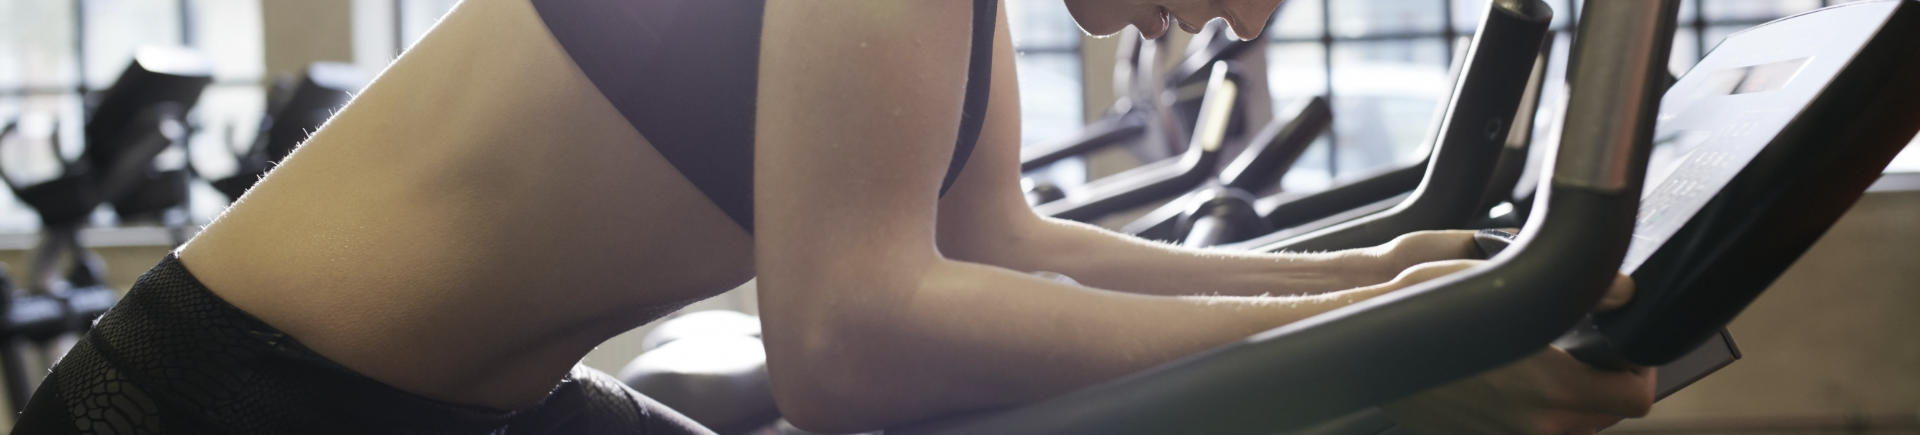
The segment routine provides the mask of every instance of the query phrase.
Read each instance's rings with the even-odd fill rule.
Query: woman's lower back
[[[460,6],[257,187],[178,252],[181,260],[217,295],[348,368],[404,390],[432,398],[513,410],[540,400],[579,358],[605,339],[694,301],[732,288],[752,276],[752,239],[668,164],[571,63],[526,0],[470,1]]]

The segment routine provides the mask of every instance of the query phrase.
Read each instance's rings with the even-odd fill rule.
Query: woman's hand
[[[1362,282],[1385,282],[1390,280],[1408,278],[1400,275],[1418,266],[1437,267],[1426,263],[1462,259],[1478,259],[1474,239],[1476,230],[1441,230],[1407,233],[1381,245],[1359,249],[1373,260],[1366,268]],[[1444,267],[1448,270],[1460,270]]]
[[[1628,418],[1645,416],[1654,401],[1654,368],[1640,368],[1624,371],[1598,369],[1577,360],[1561,349],[1549,347],[1541,352],[1509,365],[1398,400],[1383,407],[1389,416],[1406,428],[1425,434],[1589,434]],[[1481,262],[1456,260],[1425,264],[1411,268],[1397,280],[1435,277],[1472,267]],[[1623,306],[1632,296],[1633,285],[1629,277],[1622,275],[1617,277],[1597,309],[1603,312]]]

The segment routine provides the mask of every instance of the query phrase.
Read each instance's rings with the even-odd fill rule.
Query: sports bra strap
[[[950,166],[940,190],[942,196],[953,185],[964,168],[981,134],[987,111],[991,85],[994,38],[996,30],[998,0],[975,0],[975,7],[970,62],[960,129]]]

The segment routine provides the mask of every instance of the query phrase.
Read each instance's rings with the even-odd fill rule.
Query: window
[[[1079,49],[1082,33],[1073,21],[1060,0],[1006,0],[1007,15],[1015,49],[1021,100],[1023,143],[1040,143],[1068,138],[1079,131],[1085,122],[1083,105],[1084,93]]]
[[[80,62],[76,47],[75,6],[72,1],[49,0],[45,1],[15,1],[0,3],[0,72],[0,123],[19,120],[22,128],[38,134],[48,127],[61,129],[58,136],[70,145],[79,145],[76,139],[82,130],[76,125],[51,125],[42,121],[22,118],[36,116],[66,118],[78,117],[81,109],[77,91],[80,84]],[[0,232],[29,232],[38,226],[38,217],[9,194],[0,201]],[[44,152],[45,148],[23,149],[19,147],[0,148],[0,161],[9,162],[30,161],[25,154]],[[5,169],[14,174],[44,172],[46,168],[19,167],[10,163]]]
[[[1310,147],[1282,184],[1287,189],[1312,189],[1326,186],[1339,176],[1366,172],[1415,158],[1429,132],[1431,121],[1451,88],[1447,70],[1459,33],[1454,3],[1444,0],[1296,0],[1283,3],[1268,33],[1268,80],[1275,107],[1283,107],[1305,97],[1329,96],[1335,116],[1332,133]]]
[[[1336,116],[1332,134],[1309,150],[1283,183],[1290,189],[1310,189],[1327,185],[1336,177],[1356,175],[1420,157],[1438,110],[1453,85],[1448,70],[1457,47],[1475,32],[1488,0],[1291,0],[1283,3],[1268,33],[1269,82],[1276,108],[1313,95],[1330,95]],[[1845,0],[1683,0],[1671,66],[1676,73],[1685,71],[1729,33],[1781,17],[1837,3]],[[1569,25],[1578,21],[1580,0],[1546,0],[1554,10],[1555,50],[1549,76],[1562,78],[1571,37]],[[1564,92],[1557,80],[1548,82],[1547,95]]]
[[[84,62],[84,77],[89,88],[98,90],[108,87],[122,72],[137,48],[147,45],[183,45],[181,2],[167,1],[117,0],[79,0],[82,13],[81,57]]]
[[[70,1],[45,0],[41,1],[11,1],[0,4],[0,47],[0,89],[5,89],[4,97],[17,97],[28,94],[61,93],[78,84],[78,60],[75,49],[74,8]]]
[[[214,64],[214,83],[206,91],[190,117],[195,128],[188,140],[192,149],[213,148],[249,141],[264,109],[262,35],[259,0],[33,0],[0,3],[0,117],[0,122],[17,119],[35,130],[57,129],[62,151],[70,157],[78,153],[82,142],[83,96],[109,86],[124,69],[135,50],[146,45],[188,46],[205,53]],[[48,159],[24,158],[44,151],[43,147],[11,146],[1,149],[11,173],[49,176],[58,171]],[[0,234],[36,231],[39,223],[33,211],[9,195],[0,202]],[[224,198],[197,180],[190,212],[196,220],[207,220],[225,206]]]
[[[397,26],[395,30],[399,36],[397,49],[401,51],[417,42],[429,30],[456,4],[459,0],[396,0],[395,9],[398,17],[395,21]]]
[[[214,83],[204,91],[191,119],[197,127],[188,144],[195,165],[206,176],[218,176],[230,173],[232,164],[231,152],[251,144],[266,110],[265,82],[264,35],[261,0],[189,0],[178,3],[187,9],[180,14],[186,45],[196,48],[207,55],[213,66]],[[228,199],[203,181],[196,179],[190,197],[190,218],[197,222],[209,221],[226,207]]]
[[[1451,82],[1447,72],[1457,45],[1473,32],[1488,0],[1288,0],[1268,32],[1269,86],[1276,108],[1315,95],[1331,95],[1337,113],[1334,133],[1314,146],[1290,174],[1286,184],[1299,189],[1417,158]],[[66,153],[78,151],[84,95],[109,85],[135,49],[144,44],[186,45],[206,52],[215,65],[215,80],[192,115],[196,128],[189,141],[196,162],[218,172],[218,159],[200,157],[249,143],[264,109],[264,46],[260,0],[25,0],[0,2],[0,121],[35,116],[53,120]],[[1081,33],[1059,0],[1005,0],[1021,86],[1023,141],[1031,143],[1069,138],[1085,125]],[[1682,72],[1729,33],[1776,18],[1848,0],[1684,0],[1672,66]],[[355,12],[376,12],[392,25],[366,31],[395,52],[410,45],[454,5],[457,0],[354,0]],[[1556,50],[1551,75],[1563,70],[1571,23],[1577,22],[1580,0],[1547,0],[1555,9]],[[9,195],[0,200],[0,233],[35,230],[38,218]],[[196,219],[208,219],[224,205],[224,197],[198,185],[192,209]],[[0,149],[6,157],[25,151]]]

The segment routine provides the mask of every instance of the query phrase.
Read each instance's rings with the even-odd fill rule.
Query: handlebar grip
[[[1474,237],[1477,258],[1483,260],[1493,258],[1502,252],[1512,244],[1517,235],[1506,231],[1494,229],[1481,229]]]
[[[1633,367],[1622,355],[1611,347],[1608,340],[1596,325],[1593,316],[1589,314],[1580,320],[1578,324],[1555,341],[1553,345],[1561,348],[1579,360],[1591,366],[1602,369],[1623,370]],[[1479,259],[1490,259],[1505,251],[1513,242],[1517,235],[1505,231],[1493,229],[1484,229],[1475,234],[1474,239],[1476,254]]]

